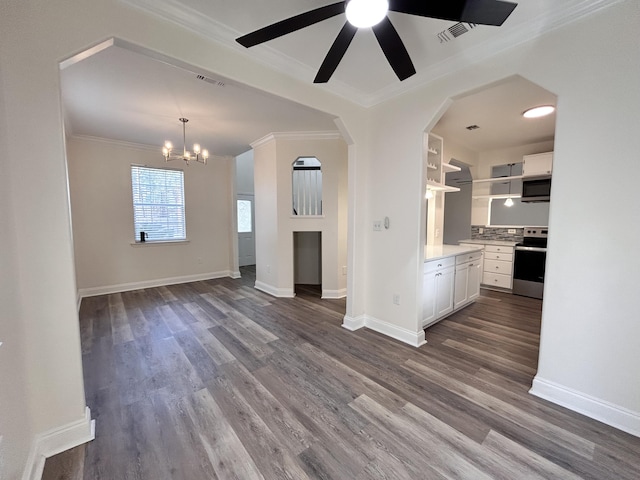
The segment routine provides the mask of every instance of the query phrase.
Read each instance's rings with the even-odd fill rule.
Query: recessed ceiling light
[[[349,23],[358,28],[362,28],[371,27],[377,24],[385,18],[389,8],[387,0],[352,0],[347,3],[346,10],[346,16]]]
[[[525,111],[522,115],[526,118],[536,118],[545,116],[550,114],[555,111],[555,107],[551,105],[542,105],[544,106],[539,106],[531,108]]]

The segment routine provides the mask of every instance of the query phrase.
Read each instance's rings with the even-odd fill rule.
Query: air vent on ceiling
[[[225,85],[225,83],[217,80],[206,77],[202,75],[197,75],[197,79],[202,80],[209,83],[220,87],[224,87]]]
[[[470,125],[464,128],[466,128],[466,129],[471,131],[472,130],[478,129],[480,128],[479,126],[474,124],[475,125]]]
[[[437,34],[440,43],[444,43],[456,38],[469,31],[477,26],[477,24],[471,23],[462,24],[460,21],[452,26],[445,30],[444,30]]]

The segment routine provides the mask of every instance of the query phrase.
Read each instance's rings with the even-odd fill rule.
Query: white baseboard
[[[640,437],[640,412],[635,412],[625,408],[569,388],[548,380],[535,376],[529,393],[599,421],[633,435]]]
[[[259,290],[278,298],[295,298],[295,291],[291,288],[278,288],[260,281],[256,281],[254,287]]]
[[[234,271],[236,272],[231,272],[229,276],[233,279],[237,279],[241,278],[241,272],[239,271]]]
[[[366,319],[365,315],[361,315],[357,317],[352,317],[345,315],[343,321],[342,327],[348,330],[353,331],[357,330],[361,328],[365,327]]]
[[[347,329],[353,331],[363,327],[366,327],[377,332],[395,339],[415,347],[419,347],[427,343],[425,338],[424,329],[417,332],[411,331],[397,326],[368,315],[363,315],[353,318],[345,315],[342,326]]]
[[[324,299],[340,299],[346,297],[347,293],[347,289],[345,287],[344,289],[334,290],[322,290],[322,294],[321,298]]]
[[[176,277],[163,278],[144,281],[89,288],[79,289],[78,294],[79,299],[78,306],[82,298],[100,295],[110,294],[155,287],[200,281],[228,277],[234,278],[235,272],[227,271],[214,272]]]
[[[53,429],[35,436],[23,475],[21,480],[41,480],[46,458],[47,458],[95,439],[95,421],[91,419],[90,409],[86,406],[84,418],[61,427]]]

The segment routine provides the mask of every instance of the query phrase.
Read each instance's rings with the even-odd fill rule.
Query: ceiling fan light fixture
[[[352,25],[358,28],[365,28],[374,26],[384,19],[389,9],[389,5],[387,0],[352,0],[347,3],[345,11],[347,19]]]
[[[531,108],[525,111],[522,115],[526,118],[537,118],[545,116],[550,114],[555,111],[555,107],[551,105],[542,105],[544,106],[539,106]]]

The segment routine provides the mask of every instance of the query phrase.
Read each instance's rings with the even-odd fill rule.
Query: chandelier
[[[200,144],[193,144],[193,153],[186,149],[186,124],[189,120],[186,118],[179,118],[179,120],[183,125],[183,149],[182,153],[176,153],[172,152],[173,146],[170,141],[166,141],[162,150],[166,162],[174,160],[183,160],[188,165],[191,160],[195,160],[195,161],[206,165],[209,154],[207,149],[201,150]]]

